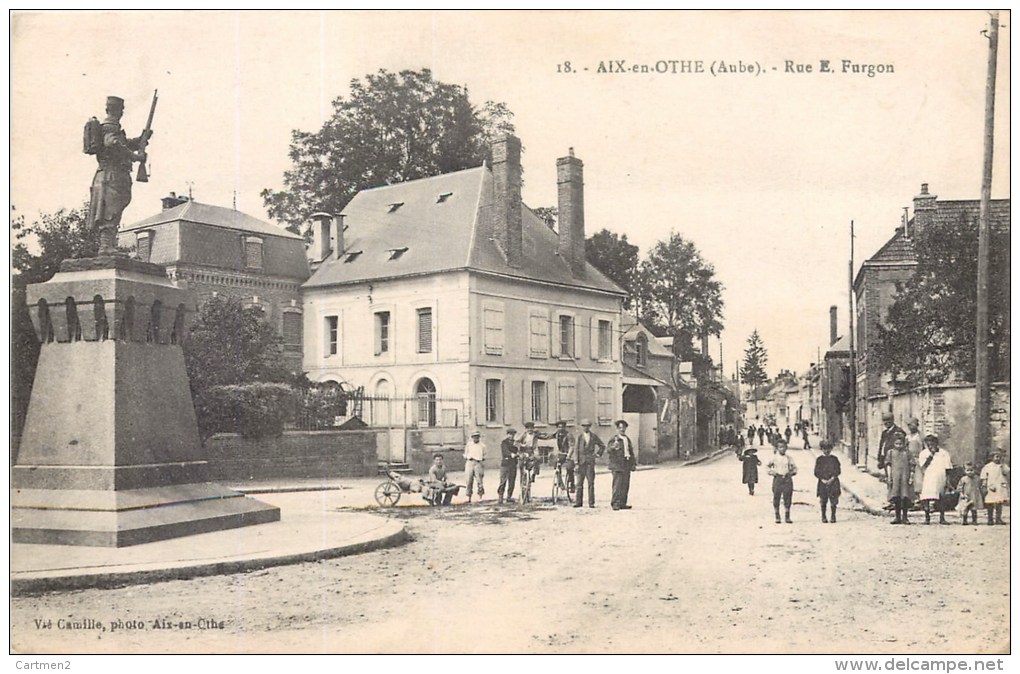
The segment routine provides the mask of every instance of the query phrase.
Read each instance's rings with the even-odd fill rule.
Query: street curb
[[[228,575],[261,570],[267,568],[348,556],[401,545],[411,540],[405,526],[401,525],[399,530],[384,536],[370,540],[337,547],[270,557],[226,561],[167,568],[134,571],[26,578],[11,577],[10,592],[12,596],[49,592],[97,588],[102,589],[218,575]]]
[[[273,486],[253,487],[233,486],[228,488],[246,495],[255,494],[269,494],[326,491],[339,491],[346,488],[338,485],[314,485],[302,486],[298,485],[296,486]]]
[[[701,464],[722,455],[734,451],[730,448],[720,448],[710,453],[700,457],[683,462],[679,465],[682,467]]]

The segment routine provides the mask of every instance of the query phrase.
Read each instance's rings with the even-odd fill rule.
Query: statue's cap
[[[107,98],[106,105],[109,106],[114,105],[124,107],[124,99],[120,97],[116,96],[108,96]]]

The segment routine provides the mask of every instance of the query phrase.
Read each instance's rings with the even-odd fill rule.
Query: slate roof
[[[345,227],[343,256],[323,262],[303,287],[321,287],[464,269],[499,273],[504,275],[623,294],[622,290],[589,264],[584,279],[575,279],[558,253],[558,236],[526,206],[522,207],[523,265],[519,268],[508,267],[503,253],[490,235],[493,212],[493,182],[490,170],[484,166],[442,175],[360,191],[343,210]],[[404,248],[404,252],[394,258],[393,251]],[[350,253],[360,252],[360,256],[350,259]]]
[[[183,221],[231,229],[263,235],[277,236],[285,238],[303,240],[301,237],[287,230],[236,210],[192,201],[188,201],[173,208],[165,210],[138,222],[121,227],[121,232],[147,228],[157,225],[177,221]]]
[[[825,357],[837,357],[841,354],[845,354],[849,355],[850,346],[849,341],[849,335],[840,336],[835,343],[829,347],[825,353]]]

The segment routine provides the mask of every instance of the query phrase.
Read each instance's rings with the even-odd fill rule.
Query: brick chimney
[[[324,212],[317,212],[310,216],[312,220],[313,251],[314,259],[318,261],[324,260],[328,257],[338,259],[344,250],[343,215],[334,215]]]
[[[830,330],[830,347],[834,345],[838,339],[837,314],[837,306],[834,305],[829,308]]]
[[[574,157],[574,150],[570,147],[568,156],[557,160],[559,242],[559,253],[568,264],[574,278],[584,278],[586,269],[585,258],[585,238],[583,184],[583,162]]]
[[[522,175],[521,166],[521,141],[513,135],[507,134],[494,141],[491,148],[494,191],[493,218],[493,237],[503,252],[510,267],[519,268],[523,260],[522,203],[521,194]]]
[[[914,197],[913,201],[914,207],[914,225],[909,235],[914,236],[919,234],[927,227],[933,224],[935,213],[937,209],[936,203],[937,196],[929,193],[929,187],[927,183],[922,183],[920,194]]]
[[[162,205],[162,210],[168,210],[180,205],[188,202],[190,199],[184,196],[177,196],[175,192],[170,192],[169,195],[161,199]]]

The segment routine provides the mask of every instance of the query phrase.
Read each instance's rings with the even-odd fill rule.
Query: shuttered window
[[[575,356],[574,349],[574,320],[573,316],[567,315],[559,315],[559,335],[560,353],[561,357],[571,357]]]
[[[598,320],[598,360],[609,360],[612,356],[612,322],[605,320]]]
[[[483,305],[483,333],[484,353],[491,355],[503,355],[505,339],[504,332],[504,310],[502,304],[491,303]]]
[[[532,311],[529,316],[529,355],[533,358],[547,358],[549,355],[549,322],[548,315],[543,311]]]
[[[151,232],[141,232],[137,234],[136,243],[137,241],[136,251],[137,259],[144,261],[150,261],[151,251]]]
[[[431,306],[417,309],[418,329],[418,345],[417,349],[418,353],[431,353],[433,346],[433,314]]]
[[[611,425],[613,418],[613,387],[611,383],[606,383],[600,382],[597,387],[598,425]]]
[[[263,239],[256,237],[245,237],[245,259],[247,268],[259,269],[263,269]]]
[[[536,422],[544,422],[548,421],[547,416],[548,402],[547,385],[545,381],[532,381],[530,394],[530,420]]]
[[[380,355],[384,353],[388,353],[390,349],[390,311],[375,312],[375,335],[376,339],[375,344],[375,355]]]
[[[295,312],[285,312],[282,317],[283,339],[284,345],[288,347],[295,347],[300,348],[302,340],[302,315]]]
[[[326,347],[325,351],[327,356],[332,355],[336,355],[338,352],[339,325],[337,316],[326,316]]]
[[[502,421],[502,381],[498,379],[487,379],[485,382],[485,417],[486,423],[497,423]]]
[[[566,421],[568,425],[576,424],[576,385],[574,381],[561,381],[557,383],[558,413],[559,411],[558,420]]]

